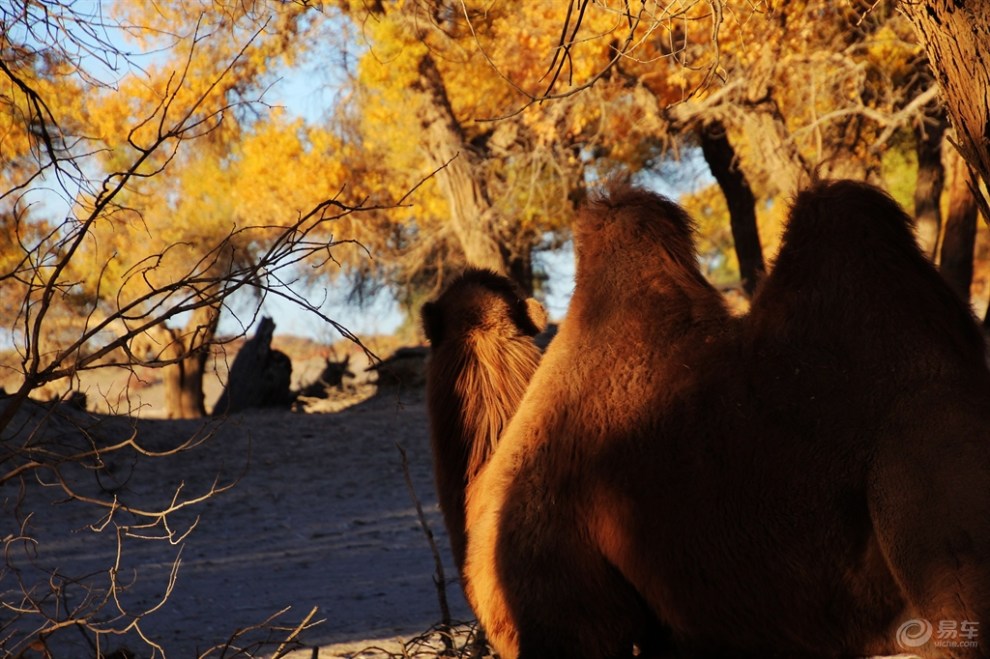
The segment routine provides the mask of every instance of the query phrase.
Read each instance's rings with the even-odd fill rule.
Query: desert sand
[[[440,621],[434,555],[406,483],[400,446],[406,453],[410,478],[444,561],[452,615],[461,621],[471,617],[456,580],[434,492],[423,388],[385,389],[367,400],[333,413],[305,413],[286,410],[248,411],[220,420],[170,420],[98,415],[30,403],[4,435],[6,446],[24,446],[42,435],[64,447],[84,447],[86,434],[102,447],[134,434],[143,450],[167,451],[194,437],[202,440],[193,448],[165,457],[146,456],[128,448],[105,455],[104,471],[69,468],[63,474],[76,491],[107,504],[115,501],[145,509],[164,509],[172,502],[199,498],[217,486],[225,490],[169,515],[167,523],[139,529],[144,520],[91,503],[70,500],[48,471],[32,472],[22,493],[11,481],[3,486],[0,530],[7,552],[7,568],[0,573],[0,593],[4,602],[18,601],[22,584],[34,587],[50,612],[57,608],[45,575],[55,573],[62,597],[61,613],[109,590],[120,537],[122,549],[117,574],[119,608],[129,615],[162,606],[139,620],[140,632],[172,658],[196,657],[287,608],[273,623],[290,629],[314,611],[314,625],[300,632],[295,657],[351,656],[362,647],[376,646],[391,650]],[[94,656],[83,633],[71,627],[52,634],[47,643],[56,658]],[[14,616],[14,622],[4,623],[0,615],[0,656],[31,637],[38,616]],[[134,631],[105,637],[100,651],[128,650],[138,657],[152,656],[153,648]],[[253,656],[269,656],[276,646],[257,646],[263,640],[287,635],[257,630],[234,639],[223,656],[240,647]],[[102,621],[118,607],[111,601],[93,621],[120,630],[134,619],[128,615]],[[143,391],[145,416],[154,416],[161,397],[151,387]],[[175,565],[174,585],[165,598]]]

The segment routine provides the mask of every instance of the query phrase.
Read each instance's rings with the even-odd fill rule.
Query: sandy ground
[[[197,504],[180,509],[150,528],[138,528],[146,520],[119,511],[110,517],[101,505],[69,500],[48,471],[29,475],[22,491],[9,482],[1,487],[0,533],[7,553],[7,567],[0,574],[0,593],[4,602],[19,602],[23,584],[49,612],[69,610],[108,593],[120,537],[122,550],[116,573],[117,603],[108,602],[93,621],[119,630],[165,598],[161,608],[139,619],[140,631],[172,657],[193,657],[291,606],[276,622],[290,628],[316,608],[315,620],[323,621],[298,635],[305,650],[293,656],[345,657],[357,649],[418,635],[440,620],[433,555],[405,481],[399,446],[406,450],[411,480],[442,553],[448,578],[455,575],[435,498],[423,390],[387,391],[341,412],[321,414],[261,410],[234,415],[223,422],[140,420],[75,413],[69,417],[49,416],[37,437],[55,438],[62,447],[82,447],[81,427],[102,446],[136,434],[143,449],[166,452],[192,437],[206,438],[194,448],[166,457],[148,457],[128,448],[105,455],[106,470],[65,469],[64,475],[74,489],[107,505],[114,500],[147,510],[167,508],[178,491],[178,502],[202,497],[215,486],[233,486]],[[0,613],[0,656],[31,638],[38,615],[16,616],[6,623]],[[55,633],[48,642],[56,657],[86,657],[94,654],[80,630],[71,627]],[[8,446],[28,444],[47,409],[38,405],[21,414],[4,436]],[[126,648],[142,657],[152,655],[149,646],[134,632],[105,641],[103,651]],[[455,619],[471,617],[456,582],[447,587]],[[254,644],[268,636],[259,630],[231,643],[263,656]],[[54,572],[60,598],[51,596],[48,576]],[[178,569],[171,592],[165,596],[176,561]],[[108,620],[119,607],[125,614]]]

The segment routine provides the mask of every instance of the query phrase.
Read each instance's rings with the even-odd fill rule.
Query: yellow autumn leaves
[[[423,148],[419,94],[424,56],[438,69],[451,115],[468,149],[480,154],[478,176],[491,200],[497,229],[509,252],[523,256],[564,234],[585,185],[608,175],[628,176],[693,143],[696,123],[714,117],[722,121],[764,206],[775,196],[774,177],[750,131],[760,124],[746,115],[775,107],[778,137],[806,162],[865,162],[877,157],[868,138],[880,129],[862,120],[900,105],[920,52],[906,23],[885,5],[866,7],[803,0],[796,2],[677,0],[665,2],[426,2],[395,0],[378,3],[172,0],[151,3],[113,2],[104,6],[118,55],[116,77],[100,87],[73,71],[87,61],[5,61],[45,99],[56,122],[75,138],[71,151],[95,186],[74,193],[82,217],[113,174],[132,170],[135,175],[91,230],[76,259],[74,275],[90,296],[111,291],[136,265],[176,244],[155,267],[162,281],[185,270],[198,253],[244,227],[288,225],[321,201],[341,193],[341,200],[389,206],[402,199],[401,208],[343,218],[333,226],[334,238],[356,238],[368,247],[376,263],[357,251],[338,256],[348,271],[390,271],[397,288],[417,279],[416,270],[437,271],[460,250],[449,228],[450,204],[430,174],[445,163],[430,161]],[[27,98],[7,76],[0,76],[0,148],[2,185],[7,191],[28,180],[17,172],[36,164],[39,141],[32,131]],[[323,62],[335,75],[294,83],[310,89],[335,80],[337,104],[318,117],[266,106],[266,90],[298,71],[301,62]],[[239,235],[234,258],[247,259],[264,247],[264,231]],[[0,264],[9,264],[21,248],[8,239]],[[2,215],[8,234],[15,233],[11,203]],[[712,189],[697,196],[711,210]],[[36,216],[32,227],[62,219]],[[409,257],[411,268],[389,269]]]

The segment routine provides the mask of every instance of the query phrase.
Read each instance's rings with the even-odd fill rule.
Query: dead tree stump
[[[213,415],[222,415],[253,408],[290,406],[294,397],[290,389],[292,367],[290,358],[284,353],[270,347],[276,325],[270,317],[263,317],[255,335],[244,344],[237,354],[229,371],[227,384],[213,408]]]

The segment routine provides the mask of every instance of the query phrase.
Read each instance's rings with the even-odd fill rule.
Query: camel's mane
[[[450,378],[455,382],[452,394],[460,400],[462,433],[469,452],[466,475],[468,481],[478,472],[493,451],[503,430],[508,424],[522,397],[529,381],[539,364],[540,354],[534,346],[530,337],[525,335],[508,339],[493,340],[483,332],[475,330],[460,347],[456,359],[445,359],[443,379]]]

